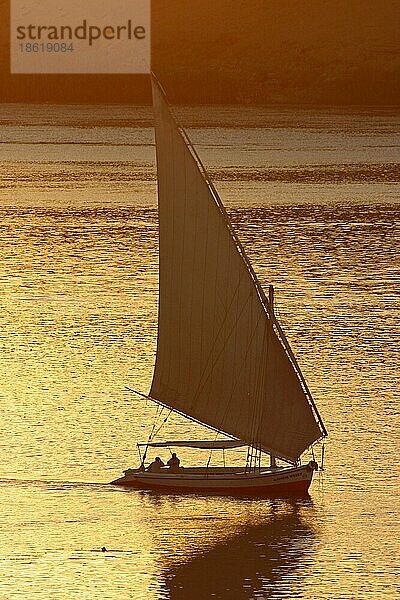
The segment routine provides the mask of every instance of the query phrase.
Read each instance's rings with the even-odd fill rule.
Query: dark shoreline
[[[400,105],[400,45],[397,25],[400,21],[400,2],[389,0],[378,4],[372,0],[352,1],[333,0],[328,3],[323,0],[304,1],[276,0],[206,0],[196,4],[188,0],[154,0],[152,12],[152,57],[153,69],[168,91],[169,101],[174,104],[310,105],[315,107],[327,105],[379,106]],[[150,104],[150,84],[148,75],[58,74],[10,75],[9,30],[9,0],[0,0],[0,102],[108,104]]]

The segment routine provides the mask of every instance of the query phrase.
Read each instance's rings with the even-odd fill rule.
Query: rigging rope
[[[158,429],[154,435],[154,431],[156,426],[158,417],[161,416],[162,413],[165,407],[161,405],[157,405],[156,411],[155,414],[153,426],[149,435],[148,438],[145,448],[143,456],[142,463],[143,465],[146,458],[149,445],[149,444],[153,438],[158,432],[161,426]]]

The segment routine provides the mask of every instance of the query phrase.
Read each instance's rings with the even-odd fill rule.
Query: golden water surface
[[[277,310],[328,429],[324,473],[316,473],[308,500],[256,500],[215,497],[164,495],[115,488],[106,484],[128,467],[137,465],[136,442],[146,440],[154,421],[155,408],[126,390],[126,384],[147,393],[151,379],[156,337],[157,301],[157,221],[153,139],[149,110],[140,108],[2,106],[0,215],[1,343],[0,598],[206,599],[211,598],[250,600],[263,598],[354,599],[396,598],[399,592],[399,440],[399,179],[398,160],[400,120],[388,110],[375,112],[239,109],[186,109],[181,115],[217,186],[263,285],[275,284]],[[179,417],[171,417],[159,437],[200,437],[205,434]],[[193,450],[180,453],[185,465],[196,458]]]

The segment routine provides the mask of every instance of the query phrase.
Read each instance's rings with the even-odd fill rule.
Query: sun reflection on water
[[[111,482],[125,467],[137,465],[136,442],[145,441],[154,418],[154,408],[125,390],[126,385],[147,392],[151,379],[156,339],[158,267],[153,147],[146,109],[138,109],[137,121],[120,106],[114,114],[121,127],[106,127],[107,112],[48,108],[49,113],[26,107],[27,115],[8,107],[4,119],[21,114],[21,124],[6,127],[0,195],[1,366],[2,452],[0,559],[2,567],[1,598],[133,598],[139,600],[216,597],[225,598],[395,598],[397,593],[398,519],[396,457],[398,453],[398,249],[400,244],[396,144],[398,121],[393,116],[355,115],[353,130],[348,116],[283,114],[267,115],[274,131],[264,128],[265,113],[221,108],[213,117],[238,124],[238,128],[203,129],[198,116],[192,115],[195,140],[216,181],[236,227],[263,285],[275,285],[277,310],[330,434],[326,444],[325,472],[316,474],[311,490],[312,502],[168,496],[123,490],[93,482]],[[168,438],[197,436],[179,416],[169,419]],[[33,119],[42,120],[43,145],[28,145],[38,134],[29,127]],[[138,145],[118,147],[118,138],[124,144],[134,138]],[[83,127],[69,127],[77,118]],[[374,150],[368,142],[380,139]]]

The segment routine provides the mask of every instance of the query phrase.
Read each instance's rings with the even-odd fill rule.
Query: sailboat
[[[152,384],[148,395],[140,393],[156,403],[216,432],[213,440],[155,440],[151,437],[145,444],[138,444],[141,463],[139,467],[126,469],[112,484],[171,492],[187,492],[260,495],[306,493],[318,466],[315,460],[301,465],[301,454],[328,434],[301,370],[274,311],[274,291],[271,285],[265,293],[235,231],[219,196],[188,136],[173,116],[160,82],[152,75],[153,106],[155,117],[159,217],[159,305],[157,351]],[[176,468],[161,468],[156,472],[146,469],[145,460],[149,449],[185,447],[221,451],[247,446],[246,464],[238,466],[187,466]],[[266,455],[269,463],[262,466]]]

